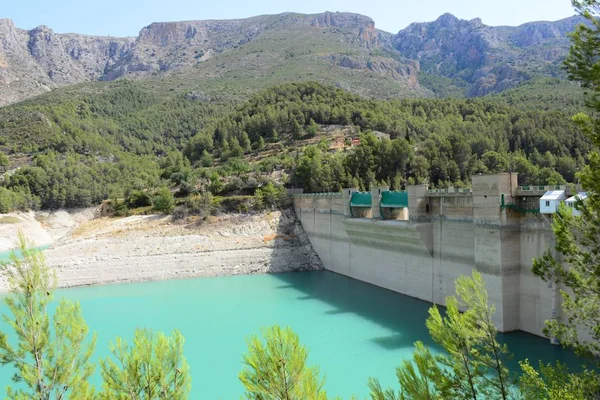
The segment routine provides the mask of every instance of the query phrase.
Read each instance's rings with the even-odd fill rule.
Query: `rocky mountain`
[[[464,87],[468,96],[481,96],[493,92],[500,92],[539,75],[561,76],[561,65],[570,45],[567,34],[575,29],[577,24],[585,21],[579,17],[573,17],[554,22],[534,22],[515,27],[496,27],[486,26],[478,19],[468,21],[459,19],[450,14],[444,14],[434,22],[426,23],[415,23],[398,33],[392,40],[392,46],[406,57],[420,61],[421,72],[452,79],[454,84]]]
[[[376,29],[372,19],[358,14],[328,13],[308,15],[290,13],[255,17],[241,20],[171,22],[154,23],[142,29],[136,38],[97,37],[74,34],[59,34],[44,25],[29,31],[16,28],[10,19],[0,19],[0,107],[61,87],[88,81],[108,81],[120,78],[169,77],[158,84],[185,89],[198,86],[215,87],[220,91],[238,92],[291,81],[314,80],[329,83],[368,96],[381,97],[431,96],[449,94],[479,96],[504,90],[537,76],[560,76],[560,63],[570,45],[566,36],[580,20],[575,17],[555,22],[537,22],[515,27],[488,27],[479,20],[463,21],[447,13],[434,22],[413,24],[394,35]]]
[[[202,63],[277,32],[291,37],[295,31],[317,32],[322,35],[335,36],[350,48],[364,49],[380,45],[380,35],[371,19],[360,15],[344,13],[329,13],[309,15],[287,13],[273,16],[262,16],[241,20],[168,22],[152,24],[142,29],[137,38],[97,37],[73,34],[57,34],[44,25],[29,31],[16,28],[10,19],[0,19],[0,106],[63,86],[91,80],[112,80],[125,76],[150,76],[168,72],[197,69]],[[343,66],[349,63],[348,59],[323,54],[323,61]],[[359,68],[364,66],[352,64],[349,68]]]

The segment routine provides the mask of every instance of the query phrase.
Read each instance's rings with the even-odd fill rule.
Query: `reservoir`
[[[57,290],[55,301],[64,298],[80,301],[84,316],[91,330],[98,334],[95,358],[108,356],[109,342],[120,336],[131,341],[135,327],[147,327],[168,333],[178,328],[186,338],[184,350],[192,373],[192,398],[221,399],[241,398],[243,388],[237,377],[243,366],[242,356],[246,350],[246,337],[260,331],[261,327],[277,324],[291,327],[300,337],[301,343],[309,348],[309,365],[318,365],[325,375],[328,394],[349,398],[353,394],[362,399],[368,396],[367,378],[378,377],[384,386],[398,387],[394,368],[412,355],[414,342],[419,339],[432,346],[425,323],[431,304],[330,272],[314,272],[238,276],[166,281]],[[549,340],[518,332],[502,335],[515,357],[510,363],[512,372],[518,373],[517,362],[528,357],[536,366],[538,359],[548,362],[559,360],[576,366],[575,356],[549,344]],[[0,369],[1,397],[13,373],[12,369],[4,367]],[[7,325],[2,321],[0,327],[2,331],[7,331]],[[5,314],[6,306],[2,303],[0,310]],[[98,372],[93,383],[98,383]]]

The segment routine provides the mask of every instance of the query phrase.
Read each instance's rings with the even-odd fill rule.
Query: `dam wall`
[[[518,192],[516,173],[473,176],[472,189],[450,190],[430,190],[424,185],[407,187],[408,203],[406,209],[395,213],[380,209],[381,193],[388,191],[384,186],[371,188],[371,206],[353,203],[357,189],[345,189],[340,193],[294,195],[295,210],[315,250],[328,270],[429,302],[444,305],[446,296],[455,295],[455,279],[462,275],[470,275],[474,268],[484,276],[491,303],[496,307],[495,322],[501,332],[521,330],[541,336],[545,321],[559,315],[559,295],[556,289],[534,276],[531,270],[532,260],[553,246],[551,217],[531,211],[540,197],[523,196]]]

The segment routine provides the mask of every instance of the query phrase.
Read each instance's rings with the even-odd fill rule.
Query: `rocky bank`
[[[15,224],[10,230],[4,225],[0,231],[0,238],[6,241],[6,234],[20,227],[32,238],[44,238],[51,247],[45,251],[47,263],[56,270],[59,287],[68,287],[157,280],[259,273],[272,273],[321,269],[322,265],[292,210],[285,210],[253,215],[229,214],[202,220],[194,217],[178,222],[172,222],[170,217],[158,215],[87,219],[83,217],[86,213],[81,211],[63,214],[58,220],[78,221],[60,235],[57,226],[50,223],[52,215],[42,215],[37,229],[30,218],[22,223]],[[3,275],[0,279],[0,292],[6,292],[8,287],[6,279]]]

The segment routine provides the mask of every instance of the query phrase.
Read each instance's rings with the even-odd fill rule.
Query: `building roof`
[[[541,200],[547,201],[550,200],[561,200],[565,198],[566,197],[565,192],[564,190],[555,190],[553,191],[548,191],[542,196]]]
[[[575,202],[579,200],[583,200],[587,198],[588,196],[589,195],[585,192],[581,192],[574,196],[573,196],[566,200],[566,202]]]

